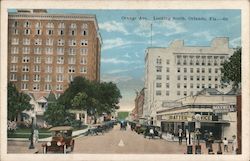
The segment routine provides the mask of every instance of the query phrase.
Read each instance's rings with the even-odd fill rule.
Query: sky
[[[144,64],[145,50],[149,47],[168,47],[171,42],[178,39],[183,40],[186,46],[209,46],[213,38],[218,37],[229,37],[230,43],[230,47],[236,47],[241,45],[241,14],[240,10],[48,10],[49,13],[66,13],[89,14],[95,14],[97,19],[98,24],[103,43],[101,53],[101,81],[111,81],[116,83],[121,92],[122,98],[120,102],[120,110],[132,110],[134,107],[135,92],[141,90],[144,85]]]

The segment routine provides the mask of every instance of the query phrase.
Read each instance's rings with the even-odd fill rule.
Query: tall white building
[[[229,48],[229,42],[228,38],[221,37],[213,39],[210,46],[185,46],[183,40],[178,40],[171,43],[169,47],[151,47],[146,50],[145,65],[145,96],[144,111],[143,115],[150,118],[151,122],[156,120],[156,110],[162,108],[170,102],[190,95],[195,95],[204,88],[214,88],[224,93],[229,91],[232,88],[222,86],[220,77],[221,73],[220,69],[224,61],[228,59],[233,53],[235,49]]]

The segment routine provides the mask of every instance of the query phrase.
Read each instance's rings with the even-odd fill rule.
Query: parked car
[[[155,126],[152,125],[148,126],[147,125],[145,132],[144,130],[144,134],[143,132],[145,139],[146,137],[153,138],[157,137],[161,139],[162,139],[162,135],[161,128],[159,126]],[[154,133],[152,134],[150,133],[150,129],[154,129],[153,130]]]
[[[103,125],[99,124],[94,124],[96,125],[92,125],[88,130],[87,135],[95,135],[102,134],[103,136],[104,132],[104,128]]]
[[[54,152],[60,153],[64,153],[64,154],[69,151],[73,151],[74,150],[74,146],[75,142],[72,136],[73,127],[69,126],[60,126],[56,127],[52,127],[49,131],[53,132],[52,133],[52,140],[46,143],[42,144],[43,149],[43,153]]]
[[[141,134],[145,133],[144,132],[147,128],[147,126],[146,125],[138,124],[137,124],[135,128],[136,133]]]

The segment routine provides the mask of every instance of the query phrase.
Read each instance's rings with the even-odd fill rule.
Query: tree
[[[24,93],[18,91],[14,84],[10,83],[8,83],[8,120],[15,120],[16,118],[20,118],[21,112],[32,109],[32,107],[30,103],[29,103],[31,98],[30,97],[30,96]]]
[[[224,84],[232,84],[233,89],[235,90],[239,88],[241,83],[241,48],[237,48],[234,53],[229,59],[228,61],[225,61],[223,65],[221,70],[222,82]]]
[[[44,114],[44,118],[47,123],[53,126],[65,125],[65,122],[67,118],[68,115],[69,117],[69,113],[65,110],[64,106],[57,103],[49,103],[47,109]]]

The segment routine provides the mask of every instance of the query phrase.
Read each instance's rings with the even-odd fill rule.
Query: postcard
[[[245,0],[238,1],[220,0],[211,2],[205,1],[107,1],[42,1],[1,1],[1,12],[1,148],[1,160],[14,160],[18,159],[29,160],[101,160],[199,160],[249,160],[249,46],[249,2]]]

